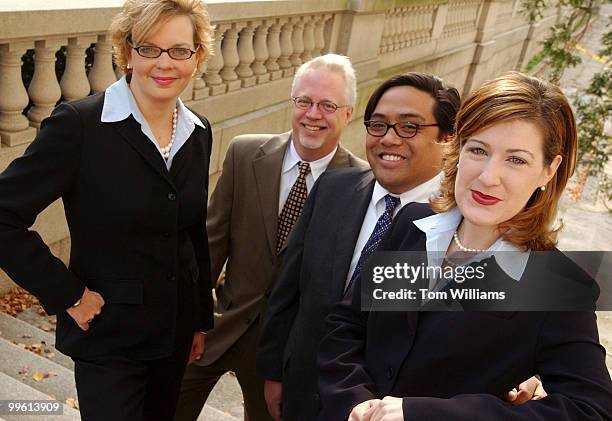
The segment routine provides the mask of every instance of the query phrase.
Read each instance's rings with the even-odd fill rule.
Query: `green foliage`
[[[525,69],[526,72],[529,73],[532,71],[542,62],[543,58],[543,54],[540,52],[541,53],[536,53],[529,61],[526,66]]]
[[[600,179],[599,189],[608,200],[612,200],[612,181],[605,175],[605,168],[612,153],[612,138],[604,132],[604,125],[612,114],[612,72],[608,66],[602,72],[594,75],[588,88],[577,92],[573,99],[574,109],[576,113],[579,140],[578,161],[579,169]],[[561,12],[560,17],[542,44],[542,51],[537,55],[547,68],[547,78],[554,83],[558,83],[566,69],[576,66],[582,61],[576,49],[598,11],[596,0],[559,0],[557,4]],[[544,8],[552,6],[545,0],[522,0],[523,12],[532,24],[543,17]],[[603,48],[599,53],[603,58],[612,56],[612,25],[607,25],[608,31],[602,37]]]

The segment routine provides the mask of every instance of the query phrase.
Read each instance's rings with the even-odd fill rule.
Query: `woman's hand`
[[[361,421],[404,421],[403,405],[403,399],[396,397],[386,396],[368,409],[362,416]]]
[[[282,382],[280,382],[269,380],[264,380],[264,395],[269,413],[275,421],[282,421],[281,413],[282,391]]]
[[[508,402],[517,405],[522,404],[531,400],[539,400],[547,396],[547,394],[540,380],[534,376],[518,385],[518,386],[507,393],[506,398]]]
[[[95,317],[101,313],[101,310],[105,303],[103,297],[98,293],[90,290],[86,287],[78,305],[70,307],[65,311],[74,319],[77,324],[83,331],[87,331],[89,328],[89,324]]]
[[[194,332],[192,345],[188,361],[188,365],[195,361],[200,359],[204,351],[205,345],[205,333],[201,332]]]
[[[363,402],[355,406],[351,412],[349,416],[348,421],[360,421],[364,419],[363,417],[366,412],[371,408],[376,405],[382,400],[378,399],[372,399]]]

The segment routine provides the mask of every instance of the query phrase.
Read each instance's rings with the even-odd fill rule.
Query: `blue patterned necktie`
[[[357,264],[346,289],[348,290],[356,278],[360,273],[363,265],[372,253],[378,249],[381,241],[387,232],[392,222],[394,210],[400,204],[400,199],[388,194],[384,196],[385,202],[385,210],[378,220],[371,235],[362,250]]]

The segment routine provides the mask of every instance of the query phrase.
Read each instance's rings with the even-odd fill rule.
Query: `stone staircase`
[[[0,400],[36,400],[55,399],[63,403],[63,414],[55,416],[47,415],[14,415],[0,414],[0,421],[10,421],[14,420],[25,421],[77,421],[81,419],[79,411],[74,407],[78,404],[75,385],[72,360],[55,349],[54,327],[55,318],[38,314],[37,308],[33,307],[19,313],[16,317],[0,312]],[[243,419],[242,397],[236,380],[230,373],[222,377],[197,421],[237,421]]]

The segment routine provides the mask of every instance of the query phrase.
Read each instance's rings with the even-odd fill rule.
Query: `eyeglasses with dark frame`
[[[331,114],[335,112],[340,108],[350,107],[352,105],[338,105],[330,101],[324,100],[325,101],[315,102],[307,97],[300,96],[298,97],[292,97],[293,102],[297,108],[305,110],[310,109],[314,105],[318,106],[320,111],[326,114]]]
[[[411,122],[398,122],[394,124],[389,124],[383,121],[375,120],[363,121],[369,135],[376,137],[384,137],[391,127],[400,138],[411,138],[415,137],[420,129],[424,127],[439,127],[439,124],[419,124]]]
[[[200,46],[198,45],[195,50],[195,51],[188,48],[182,47],[175,47],[167,49],[163,49],[159,47],[153,46],[135,46],[131,45],[132,48],[137,51],[138,55],[145,58],[156,58],[160,57],[163,52],[168,53],[169,57],[175,60],[188,60],[196,53]]]

